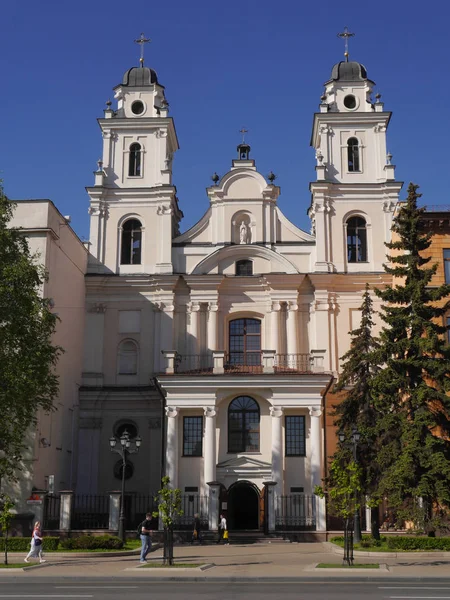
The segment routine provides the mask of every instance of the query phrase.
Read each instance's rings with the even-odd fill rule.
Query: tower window
[[[450,249],[444,249],[443,252],[444,263],[445,283],[448,284],[450,283]]]
[[[344,102],[344,106],[348,109],[352,109],[356,108],[356,99],[354,95],[348,94],[350,95],[346,95],[343,102]]]
[[[347,222],[347,259],[349,263],[363,262],[367,262],[367,238],[366,221],[360,217],[352,217]]]
[[[249,276],[253,275],[253,262],[250,260],[241,260],[236,262],[236,275],[239,276]]]
[[[128,176],[141,176],[141,145],[138,143],[134,143],[130,145],[129,158],[129,171]]]
[[[121,265],[141,264],[141,253],[142,231],[141,223],[136,219],[130,219],[123,224],[122,231],[121,260]]]
[[[232,453],[243,452],[255,452],[259,451],[260,437],[260,410],[258,404],[253,398],[246,396],[241,396],[236,398],[230,403],[228,413],[228,452]]]
[[[348,172],[360,172],[360,155],[358,142],[357,138],[352,137],[348,139],[347,145]]]
[[[138,115],[142,114],[144,111],[144,105],[142,101],[138,100],[137,99],[131,106],[131,110],[133,114]]]

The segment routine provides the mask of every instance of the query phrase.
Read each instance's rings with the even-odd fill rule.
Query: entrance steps
[[[240,544],[244,545],[249,544],[285,543],[289,543],[291,541],[276,534],[265,535],[263,532],[251,530],[238,530],[234,531],[229,531],[229,540],[232,545]],[[207,544],[212,544],[217,542],[217,533],[208,531],[202,531],[203,542]]]

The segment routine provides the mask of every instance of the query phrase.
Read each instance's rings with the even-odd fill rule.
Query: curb
[[[401,558],[450,558],[450,552],[445,551],[423,552],[373,552],[357,550],[354,550],[353,555],[356,557]],[[344,549],[330,542],[323,542],[324,546],[332,553],[342,555],[344,554]]]
[[[139,548],[132,550],[121,551],[99,552],[45,552],[44,550],[44,555],[48,558],[53,558],[57,559],[64,558],[73,558],[108,557],[139,556],[141,550]],[[23,556],[24,552],[8,552],[8,556],[14,557]],[[157,543],[152,545],[151,553],[162,548],[162,544]]]

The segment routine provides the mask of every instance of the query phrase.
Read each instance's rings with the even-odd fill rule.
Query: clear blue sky
[[[350,42],[350,58],[364,64],[382,96],[386,110],[393,111],[387,146],[394,155],[397,179],[419,183],[425,204],[450,204],[448,184],[449,99],[450,95],[449,4],[443,0],[354,2],[281,0],[185,0],[130,2],[115,0],[56,0],[2,2],[0,47],[1,85],[0,105],[1,135],[0,175],[11,199],[50,198],[64,214],[71,214],[73,227],[80,236],[89,237],[88,198],[84,188],[93,184],[93,172],[101,151],[101,135],[95,118],[103,115],[104,104],[127,68],[138,64],[139,48],[132,42],[142,31],[153,40],[146,48],[146,64],[157,71],[160,82],[165,86],[181,147],[174,160],[174,181],[185,217],[181,224],[182,232],[194,224],[208,207],[205,191],[215,170],[222,176],[230,167],[242,124],[250,130],[247,138],[259,170],[265,175],[272,168],[281,187],[280,209],[297,225],[308,230],[309,181],[314,179],[314,154],[309,145],[313,113],[317,110],[324,83],[329,77],[333,64],[343,58],[343,44],[336,35],[346,24],[356,35]]]

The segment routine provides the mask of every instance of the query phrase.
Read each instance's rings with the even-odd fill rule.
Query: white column
[[[204,407],[205,424],[204,443],[204,485],[207,489],[207,484],[215,481],[216,477],[216,416],[217,412],[215,407]]]
[[[161,314],[161,322],[160,345],[160,350],[174,350],[173,332],[174,314],[174,305],[171,303],[164,303],[166,302],[160,304]]]
[[[280,350],[279,333],[280,311],[281,307],[279,302],[272,302],[271,311],[271,348],[269,349],[275,350],[276,355]]]
[[[309,409],[311,423],[310,430],[310,452],[311,492],[314,493],[315,485],[322,485],[321,474],[322,441],[321,428],[321,419],[322,411],[320,406],[311,406]],[[325,500],[316,496],[316,530],[326,530],[325,513]]]
[[[217,346],[217,327],[218,307],[217,303],[211,301],[208,305],[208,313],[207,336],[207,346],[209,351],[211,352],[218,349]]]
[[[179,412],[177,407],[171,407],[167,406],[166,409],[167,423],[166,456],[166,474],[170,479],[170,487],[174,488],[178,488],[178,416]]]
[[[200,304],[197,302],[191,302],[188,307],[189,321],[189,326],[188,330],[189,338],[189,342],[188,346],[190,349],[190,354],[196,355],[200,352],[198,351],[199,345],[199,318]]]
[[[298,304],[294,302],[287,302],[286,336],[287,344],[287,353],[289,356],[290,362],[295,362],[298,351]]]
[[[270,412],[272,424],[272,481],[276,483],[275,490],[277,494],[283,494],[283,458],[282,435],[282,425],[283,407],[270,407]]]

